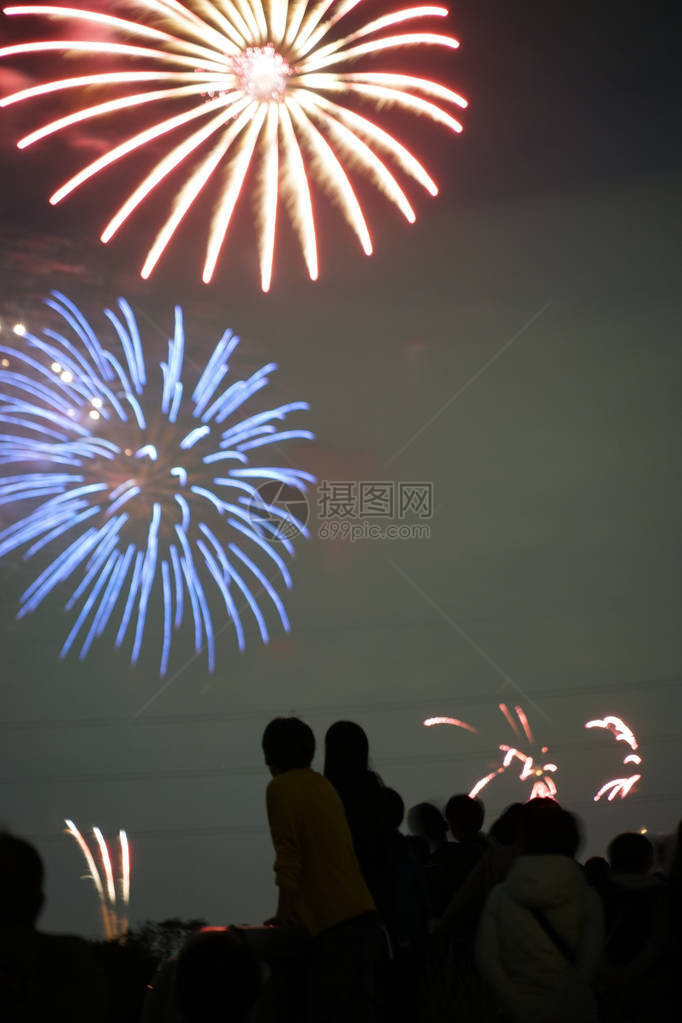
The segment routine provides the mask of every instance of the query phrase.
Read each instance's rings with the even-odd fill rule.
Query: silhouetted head
[[[369,768],[369,744],[367,736],[363,728],[355,722],[347,721],[337,721],[328,728],[325,737],[325,752],[324,775],[333,782],[338,779],[362,776]]]
[[[653,845],[645,835],[638,833],[622,833],[612,840],[608,847],[607,853],[611,869],[615,873],[644,875],[648,874],[652,867],[654,856]]]
[[[0,834],[0,923],[24,927],[34,927],[44,903],[43,885],[44,877],[44,869],[40,855],[32,845],[24,840],[9,834]]]
[[[585,878],[590,886],[600,890],[607,880],[609,871],[609,865],[607,860],[600,856],[592,856],[585,862],[584,867]]]
[[[290,717],[286,718],[275,718],[268,724],[263,734],[262,745],[266,763],[273,775],[279,774],[293,769],[309,767],[315,754],[315,739],[311,728],[299,718]]]
[[[424,802],[413,806],[408,812],[408,825],[410,832],[414,835],[420,835],[426,837],[431,844],[440,844],[446,841],[447,833],[447,823],[441,812],[431,803]]]
[[[405,810],[404,801],[397,791],[384,787],[379,790],[378,797],[378,811],[380,819],[380,828],[386,833],[397,831],[403,822]]]
[[[239,939],[227,932],[198,933],[188,941],[178,956],[176,978],[177,1004],[183,1023],[203,1023],[210,1018],[245,1023],[249,1019],[261,987],[261,968],[253,954]]]
[[[458,794],[451,797],[448,801],[445,808],[445,815],[453,837],[459,841],[466,841],[475,838],[481,830],[484,821],[485,811],[483,803],[478,799],[472,798],[466,794]]]
[[[519,834],[521,847],[524,853],[530,855],[562,855],[572,857],[576,855],[581,842],[581,831],[576,817],[563,809],[551,799],[535,799],[523,805],[519,819]]]
[[[513,803],[503,811],[501,815],[493,824],[489,829],[488,836],[495,844],[503,846],[512,846],[517,842],[518,838],[520,812],[523,804],[519,803]]]

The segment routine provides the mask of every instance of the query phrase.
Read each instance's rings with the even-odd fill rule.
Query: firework
[[[557,787],[553,776],[557,770],[557,764],[544,762],[544,757],[548,751],[546,746],[540,747],[540,755],[525,753],[517,747],[502,744],[498,747],[502,755],[502,761],[497,768],[476,781],[469,793],[471,798],[475,798],[490,782],[507,771],[515,762],[520,764],[519,779],[525,783],[532,783],[529,798],[557,798]],[[525,739],[532,747],[535,742],[526,714],[521,707],[514,707],[515,718],[506,704],[501,703],[498,708],[519,739]],[[427,727],[443,724],[454,726],[477,734],[476,728],[458,719],[447,717],[431,717],[422,722]]]
[[[121,830],[118,835],[120,876],[120,901],[114,879],[114,867],[108,845],[100,829],[95,826],[92,830],[102,866],[102,873],[98,867],[95,857],[82,834],[73,821],[66,819],[66,831],[75,839],[84,857],[88,870],[85,877],[93,881],[98,897],[105,939],[110,940],[120,939],[126,935],[128,928],[128,911],[130,887],[130,851],[126,832]],[[121,908],[119,913],[119,900]]]
[[[601,719],[589,720],[585,725],[586,729],[596,728],[606,730],[612,733],[617,741],[626,743],[631,752],[625,755],[623,761],[624,766],[633,765],[640,767],[642,763],[642,758],[638,752],[638,743],[634,733],[630,728],[621,718],[611,715]],[[641,779],[641,773],[633,773],[624,777],[613,778],[600,787],[594,797],[594,801],[598,802],[604,795],[611,802],[618,796],[623,800]]]
[[[477,729],[461,720],[450,717],[432,717],[424,721],[424,726],[429,727],[436,725],[446,724],[466,730],[478,735]]]
[[[271,0],[219,0],[129,0],[131,19],[63,6],[36,4],[5,7],[6,16],[34,15],[92,29],[93,39],[48,38],[0,48],[0,58],[54,53],[107,61],[108,69],[33,85],[0,100],[2,106],[72,90],[85,105],[28,133],[17,144],[22,149],[78,123],[131,111],[153,111],[150,124],[120,142],[62,184],[49,199],[55,205],[93,177],[131,153],[168,137],[169,148],[106,224],[100,239],[108,243],[150,193],[177,171],[173,206],[143,261],[141,276],[148,278],[191,206],[213,178],[218,177],[202,275],[204,282],[212,280],[247,174],[255,164],[260,275],[263,291],[269,290],[272,275],[278,208],[284,201],[298,237],[310,278],[318,277],[318,249],[310,183],[312,179],[335,200],[367,255],[372,253],[371,233],[346,168],[351,165],[364,174],[411,223],[416,213],[394,173],[396,169],[436,196],[436,182],[409,149],[371,119],[346,104],[357,101],[378,109],[390,106],[422,116],[458,134],[462,127],[451,111],[468,105],[461,95],[430,79],[395,71],[363,70],[362,60],[401,48],[422,47],[453,51],[459,44],[453,36],[423,30],[449,14],[443,6],[417,5],[375,18],[344,33],[342,23],[361,0]],[[109,97],[90,105],[93,87]],[[111,36],[102,40],[102,28]]]
[[[290,413],[308,409],[307,403],[294,402],[247,416],[244,405],[266,385],[276,365],[270,362],[246,378],[229,382],[230,360],[240,339],[226,331],[191,389],[183,379],[184,328],[181,308],[176,308],[173,335],[156,384],[149,384],[137,323],[130,306],[120,298],[117,311],[105,310],[118,345],[106,348],[82,313],[65,296],[55,292],[46,304],[64,320],[63,330],[46,329],[42,338],[25,329],[20,338],[0,346],[0,421],[10,432],[0,433],[0,464],[17,464],[17,472],[0,480],[0,503],[21,509],[14,522],[0,533],[0,557],[20,548],[29,561],[41,552],[39,572],[22,596],[19,618],[33,611],[62,583],[72,587],[65,609],[78,611],[60,654],[64,657],[78,641],[81,660],[115,618],[117,648],[132,636],[131,663],[138,660],[150,608],[160,617],[162,676],[168,668],[172,634],[189,617],[193,623],[196,653],[205,647],[210,671],[215,668],[215,632],[205,585],[216,591],[242,651],[245,644],[244,611],[253,617],[264,643],[270,636],[257,596],[264,595],[287,632],[290,625],[273,577],[292,587],[284,556],[294,554],[292,534],[308,534],[304,523],[284,504],[272,504],[269,488],[295,493],[300,500],[314,477],[296,468],[251,464],[262,450],[293,439],[313,439],[310,430],[278,428]]]

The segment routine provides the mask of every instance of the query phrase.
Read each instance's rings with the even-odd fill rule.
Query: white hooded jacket
[[[528,1023],[557,1023],[567,1020],[589,1023],[597,1019],[590,981],[598,965],[603,945],[603,923],[601,905],[597,896],[586,884],[581,867],[569,857],[558,855],[523,855],[516,860],[505,882],[495,887],[486,902],[477,937],[477,959],[482,976],[495,992],[502,1006],[514,1019]],[[545,919],[560,938],[565,950],[561,950],[536,917],[536,913]],[[565,954],[570,949],[572,962]]]

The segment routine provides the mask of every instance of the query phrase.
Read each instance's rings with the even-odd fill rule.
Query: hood
[[[516,902],[531,909],[553,909],[578,901],[583,901],[586,885],[581,867],[571,858],[559,855],[522,855],[517,858],[510,871],[505,886],[508,893]]]

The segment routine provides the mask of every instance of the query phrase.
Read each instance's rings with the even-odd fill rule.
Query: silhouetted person
[[[429,841],[423,836],[409,834],[411,835],[404,836],[414,856],[421,865],[425,868],[429,858]]]
[[[440,919],[450,902],[488,846],[488,842],[481,830],[485,812],[482,802],[465,794],[452,796],[446,805],[445,816],[454,841],[441,844],[431,855],[429,865],[429,879],[434,915]]]
[[[447,842],[447,835],[448,825],[441,812],[432,804],[425,801],[412,807],[408,813],[408,828],[413,835],[425,838],[429,843],[429,851],[431,855]]]
[[[405,812],[403,799],[394,789],[386,788],[381,790],[379,813],[387,851],[387,873],[390,883],[390,906],[386,910],[384,917],[395,948],[423,949],[427,939],[431,914],[429,896],[423,866],[415,856],[410,842],[400,831]]]
[[[361,871],[376,902],[379,897],[383,877],[383,852],[378,827],[378,808],[382,783],[379,777],[369,766],[369,742],[366,734],[360,725],[350,721],[337,721],[330,726],[325,737],[324,775],[335,788],[343,804]]]
[[[603,947],[603,918],[598,896],[586,883],[583,871],[574,858],[580,842],[580,832],[573,816],[547,800],[535,800],[523,807],[519,822],[522,853],[515,861],[505,881],[492,891],[484,907],[477,938],[477,960],[481,974],[494,992],[503,1011],[517,1023],[597,1023],[596,1002],[591,987]]]
[[[20,838],[7,834],[0,834],[0,1019],[5,1023],[32,1023],[36,1021],[67,1019],[76,1023],[92,1019],[93,1005],[97,1007],[97,1016],[108,1020],[108,993],[104,980],[89,951],[86,942],[78,938],[40,933],[35,927],[45,901],[43,889],[44,870],[41,858],[33,846]]]
[[[682,821],[681,819],[673,837],[673,846],[670,864],[669,877],[672,911],[677,919],[682,913]],[[682,948],[681,928],[676,935],[676,944]]]
[[[625,832],[619,835],[610,842],[607,852],[610,869],[611,877],[639,879],[649,876],[654,860],[654,850],[652,844],[645,834]]]
[[[583,867],[587,883],[599,893],[601,893],[607,881],[609,873],[609,864],[607,860],[600,856],[592,856],[585,862]]]
[[[447,905],[452,893],[452,887],[448,874],[448,843],[447,839],[448,825],[440,810],[431,803],[423,802],[412,807],[408,814],[408,827],[414,839],[428,842],[429,852],[424,864],[430,902],[433,916],[439,918]]]
[[[255,1023],[261,1019],[270,1021],[270,1016],[260,1017],[260,998],[268,971],[239,930],[222,926],[209,926],[193,934],[173,956],[160,964],[152,982],[148,985],[140,1023],[203,1023],[208,1020],[218,1020],[227,1023]],[[295,1018],[300,1019],[300,1004]]]
[[[682,917],[682,819],[678,825],[675,832],[671,835],[669,844],[668,879],[669,900],[667,918],[667,938],[663,964],[664,972],[667,966],[667,979],[664,985],[664,994],[673,995],[673,987],[677,987],[677,969],[682,953],[682,929],[679,922]],[[670,1002],[674,1001],[671,996]]]
[[[182,1023],[204,1023],[208,1020],[219,1020],[228,1023],[247,1023],[258,998],[262,981],[261,966],[249,949],[233,935],[226,931],[200,933],[190,938],[179,954],[177,961],[175,984],[178,1010]]]
[[[654,857],[653,845],[646,836],[638,833],[623,833],[612,840],[608,848],[610,872],[601,892],[604,907],[606,940],[600,987],[603,1017],[608,1020],[639,1021],[643,1023],[651,1017],[657,1020],[666,1018],[662,1011],[666,1000],[661,997],[662,967],[666,939],[669,886],[661,876],[651,873]]]
[[[510,805],[493,824],[488,835],[488,848],[450,901],[432,935],[432,953],[437,969],[444,968],[444,959],[448,959],[447,969],[451,971],[452,964],[463,964],[464,972],[470,972],[473,964],[473,944],[482,911],[489,894],[495,886],[504,880],[520,851],[518,831],[522,804],[516,803]]]
[[[379,961],[387,954],[386,939],[373,901],[359,867],[342,802],[331,783],[311,768],[316,739],[308,725],[296,718],[276,718],[266,727],[262,742],[265,759],[273,777],[267,788],[267,813],[276,856],[274,868],[279,897],[274,924],[305,928],[310,935],[309,1005],[311,1023],[372,1023],[376,1018],[376,974]]]
[[[451,797],[448,801],[445,808],[445,815],[451,833],[456,842],[486,845],[485,837],[482,832],[485,814],[485,809],[482,801],[467,794],[458,794]]]
[[[475,931],[486,900],[493,887],[504,880],[514,860],[519,855],[519,820],[524,804],[514,803],[509,806],[492,825],[487,835],[488,847],[454,896],[444,913],[436,935],[441,939],[448,935],[469,945]]]
[[[386,853],[384,898],[378,907],[391,938],[394,956],[389,995],[387,999],[388,1018],[398,1021],[413,1021],[418,1010],[421,982],[426,958],[429,922],[431,916],[430,899],[423,865],[415,858],[410,842],[399,830],[404,818],[404,801],[394,789],[384,788],[380,792],[379,821]]]
[[[518,840],[518,830],[520,817],[524,803],[511,803],[492,824],[487,834],[488,839],[492,847],[504,847],[508,848],[514,846]]]
[[[433,989],[437,1015],[447,1018],[456,1017],[462,1023],[483,1023],[496,1018],[495,1002],[479,975],[474,955],[476,933],[487,897],[496,885],[504,880],[520,852],[519,837],[520,818],[524,809],[522,804],[514,803],[509,806],[492,825],[488,834],[488,847],[453,896],[432,936],[432,955],[434,967]]]

